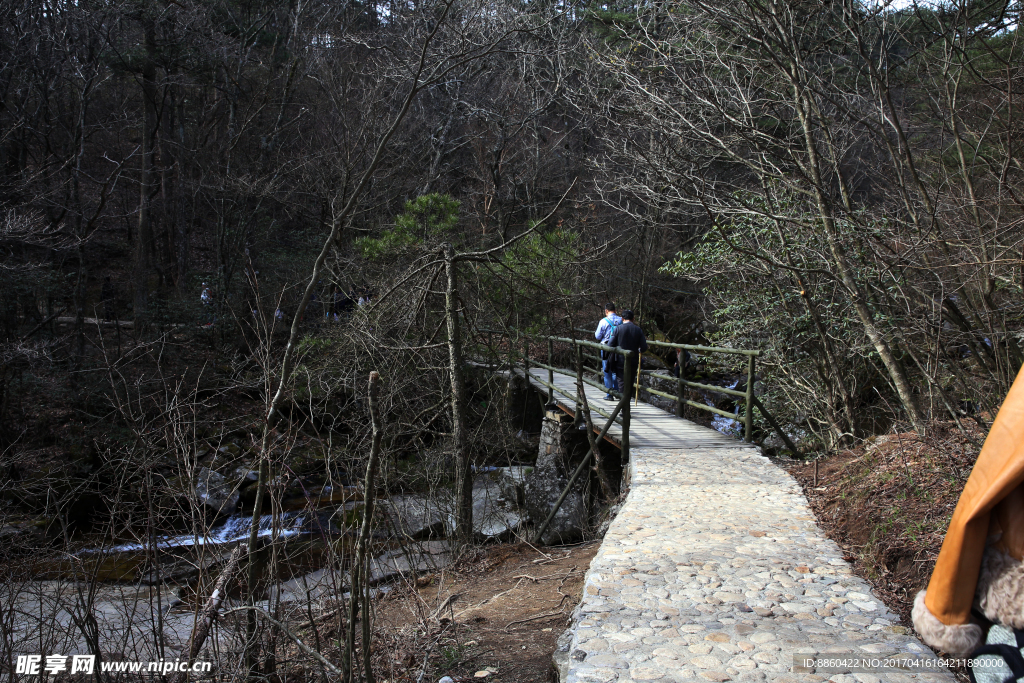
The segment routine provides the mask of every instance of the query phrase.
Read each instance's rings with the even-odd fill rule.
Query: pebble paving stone
[[[566,683],[751,681],[865,683],[955,680],[948,671],[821,672],[794,663],[794,656],[817,653],[877,655],[900,653],[930,657],[934,654],[910,633],[851,569],[837,545],[824,536],[795,480],[751,447],[682,449],[634,448],[631,452],[631,489],[621,510],[613,521],[586,577],[582,602],[574,613]]]

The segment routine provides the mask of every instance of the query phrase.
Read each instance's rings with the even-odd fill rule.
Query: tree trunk
[[[153,246],[150,199],[152,194],[155,138],[156,134],[156,31],[155,22],[151,16],[143,15],[144,40],[146,55],[142,71],[143,111],[139,213],[135,244],[133,268],[134,300],[134,314],[137,332],[144,325],[148,307],[148,292],[152,250]]]
[[[175,240],[176,284],[179,294],[185,294],[188,288],[189,254],[189,223],[186,219],[181,191],[183,184],[182,161],[175,159],[173,182],[175,188],[174,205],[173,209],[175,232]],[[185,142],[184,125],[184,115],[176,97],[172,101],[172,134],[176,135],[180,149],[184,149]]]
[[[457,276],[454,249],[450,243],[442,246],[447,281],[445,297],[451,385],[452,436],[453,450],[456,460],[456,494],[457,514],[456,535],[464,543],[471,543],[473,536],[472,521],[472,472],[466,440],[464,393],[464,386],[462,369],[463,363],[457,303],[458,299]]]
[[[360,592],[365,588],[362,617],[362,651],[364,662],[364,674],[366,683],[373,683],[373,674],[371,665],[369,609],[369,577],[370,579],[368,548],[374,501],[375,476],[377,471],[383,430],[379,414],[378,398],[379,394],[379,374],[375,371],[369,375],[369,408],[372,426],[372,442],[364,482],[364,505],[362,522],[356,548],[356,553],[350,574],[350,610],[342,670],[344,682],[355,680],[353,673],[355,646],[356,625],[359,615]]]
[[[238,569],[241,560],[245,555],[247,548],[246,544],[239,544],[232,552],[215,584],[209,597],[198,617],[193,628],[189,641],[187,661],[191,662],[196,661],[208,636],[219,609],[228,592],[229,585]],[[182,683],[186,680],[187,674],[179,673],[171,677],[170,683]]]
[[[914,398],[912,388],[903,368],[894,355],[887,341],[875,323],[874,315],[869,306],[865,295],[855,277],[853,268],[840,241],[827,199],[824,193],[816,144],[809,117],[809,108],[800,89],[800,84],[793,81],[794,105],[801,123],[808,160],[806,168],[810,175],[819,214],[833,259],[840,273],[842,282],[851,298],[858,316],[866,334],[888,373],[914,429],[920,432],[923,427],[918,406]]]

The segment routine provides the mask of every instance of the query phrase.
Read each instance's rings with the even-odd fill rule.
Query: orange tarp
[[[954,512],[927,589],[925,604],[940,621],[948,625],[968,623],[987,538],[992,533],[1003,533],[997,545],[1019,561],[1024,550],[1024,455],[1024,372],[1019,372],[995,420]]]

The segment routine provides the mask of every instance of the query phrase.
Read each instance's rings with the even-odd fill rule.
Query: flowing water
[[[229,517],[218,526],[208,530],[205,534],[192,533],[173,536],[160,536],[156,542],[156,548],[165,549],[210,545],[218,545],[248,540],[250,536],[252,518],[251,514],[237,514]],[[323,533],[336,533],[341,530],[331,521],[335,511],[325,510],[318,512],[300,511],[282,513],[277,520],[276,538],[284,538]],[[257,533],[258,537],[269,537],[274,534],[275,516],[270,514],[259,517]],[[106,552],[124,552],[144,550],[150,547],[150,543],[127,543],[102,550]],[[96,549],[83,551],[87,553],[100,551]]]
[[[729,418],[716,414],[712,413],[712,427],[722,433],[732,436],[742,437],[742,433],[744,425],[739,416],[740,410],[739,402],[735,403],[734,413],[738,416],[734,419]],[[723,386],[724,388],[731,389],[735,389],[740,384],[740,380],[738,379],[730,385]],[[715,403],[704,393],[704,402],[711,407],[715,407]]]

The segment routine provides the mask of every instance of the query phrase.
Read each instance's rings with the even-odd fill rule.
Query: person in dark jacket
[[[622,314],[623,323],[616,328],[609,343],[610,346],[630,351],[643,353],[648,350],[647,340],[641,328],[633,322],[634,313],[630,310],[625,310]],[[618,377],[625,377],[622,367],[624,358],[616,353],[620,366],[618,372]]]

